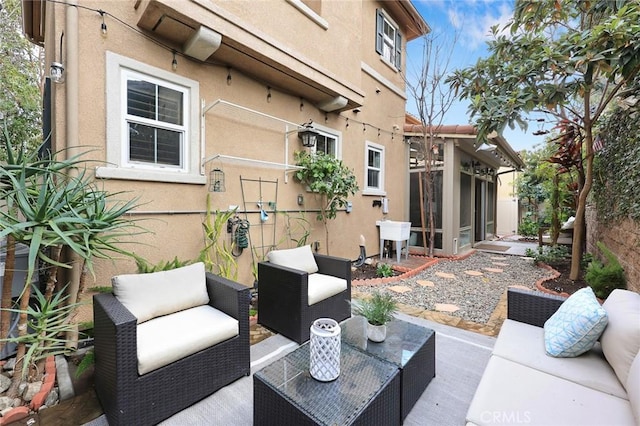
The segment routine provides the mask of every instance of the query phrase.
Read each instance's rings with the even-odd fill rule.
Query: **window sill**
[[[383,190],[366,189],[368,190],[362,190],[362,195],[367,196],[386,196],[387,194],[387,192]]]
[[[172,183],[196,184],[205,185],[207,182],[207,177],[197,174],[174,173],[170,173],[159,171],[127,168],[107,167],[97,167],[95,172],[96,178],[129,180],[144,181],[150,181]]]

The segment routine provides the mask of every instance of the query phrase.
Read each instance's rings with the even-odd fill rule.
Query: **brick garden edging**
[[[28,417],[32,411],[37,412],[44,403],[54,386],[56,377],[56,368],[55,359],[53,355],[46,357],[45,364],[45,372],[42,385],[40,389],[32,399],[29,406],[20,406],[14,408],[0,418],[0,426],[12,423]]]
[[[428,268],[436,264],[442,260],[449,260],[453,261],[458,260],[464,260],[476,252],[476,250],[471,250],[461,255],[445,256],[441,256],[430,258],[426,255],[410,254],[411,257],[431,259],[424,264],[414,269],[409,268],[396,265],[391,265],[392,269],[403,273],[397,276],[376,278],[357,280],[352,280],[352,286],[385,284],[413,277]]]

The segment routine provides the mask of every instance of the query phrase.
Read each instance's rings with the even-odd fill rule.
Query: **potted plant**
[[[397,306],[391,295],[374,292],[371,298],[354,302],[353,307],[353,313],[367,318],[367,336],[369,340],[376,342],[381,342],[385,340],[386,336],[386,324],[393,319],[393,314],[397,311]]]

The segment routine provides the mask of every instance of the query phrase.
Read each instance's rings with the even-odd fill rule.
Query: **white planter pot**
[[[380,342],[385,341],[387,328],[386,325],[374,325],[367,322],[367,335],[368,339],[374,342]]]

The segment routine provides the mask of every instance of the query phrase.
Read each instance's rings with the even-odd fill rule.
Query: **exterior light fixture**
[[[226,192],[225,185],[225,176],[223,170],[218,168],[214,168],[210,173],[209,192]]]
[[[64,67],[61,63],[57,62],[52,62],[50,66],[50,76],[51,80],[55,83],[63,83],[64,81]]]
[[[314,147],[316,143],[319,133],[313,128],[311,123],[305,124],[303,129],[298,132],[298,136],[300,139],[304,147]]]

